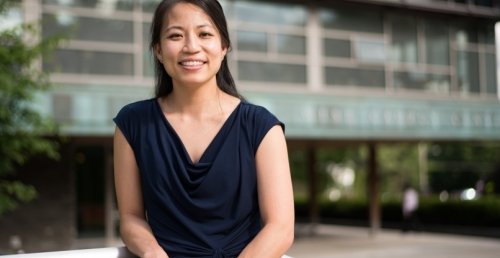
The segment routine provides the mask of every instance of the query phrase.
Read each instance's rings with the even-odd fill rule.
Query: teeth
[[[201,61],[184,61],[186,62],[181,62],[181,65],[186,66],[196,66],[201,65],[204,63]]]

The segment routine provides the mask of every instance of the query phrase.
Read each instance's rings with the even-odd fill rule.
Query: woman
[[[283,124],[266,109],[246,102],[238,94],[227,65],[226,53],[231,47],[225,18],[220,4],[214,0],[168,0],[160,3],[156,10],[151,28],[152,36],[150,47],[155,56],[156,76],[156,97],[127,105],[118,114],[114,120],[117,126],[114,139],[115,180],[122,238],[130,251],[141,257],[281,257],[293,242],[294,220],[293,197]]]

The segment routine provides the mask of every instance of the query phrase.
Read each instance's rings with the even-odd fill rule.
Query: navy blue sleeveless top
[[[260,213],[258,204],[255,157],[258,146],[268,131],[275,125],[285,126],[265,108],[242,101],[230,115],[196,164],[192,162],[182,142],[164,115],[156,98],[129,104],[122,108],[114,119],[116,124],[127,140],[134,152],[140,174],[144,206],[148,222],[157,240],[171,258],[186,257],[236,257],[261,229]]]

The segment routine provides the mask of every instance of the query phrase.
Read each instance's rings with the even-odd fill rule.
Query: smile
[[[185,61],[179,62],[180,65],[185,66],[199,66],[205,64],[206,62],[198,60],[188,60],[190,61]]]

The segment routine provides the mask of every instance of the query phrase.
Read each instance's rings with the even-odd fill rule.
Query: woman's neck
[[[187,87],[174,87],[174,90],[162,100],[166,113],[175,113],[183,116],[198,117],[212,116],[215,114],[223,114],[222,104],[221,104],[223,92],[216,86],[199,87],[195,89]]]

